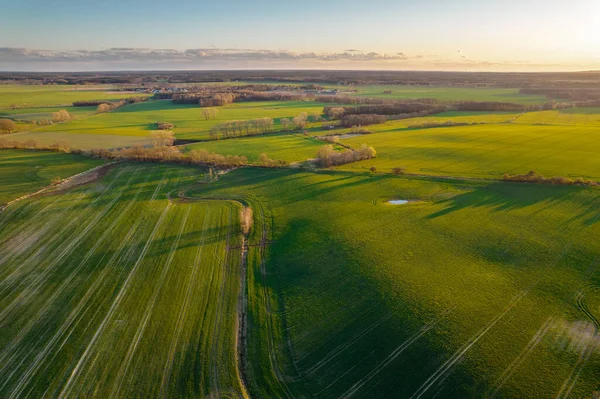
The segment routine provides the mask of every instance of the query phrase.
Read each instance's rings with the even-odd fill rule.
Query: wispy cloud
[[[408,58],[402,53],[391,54],[372,52],[364,52],[352,49],[337,53],[295,52],[290,51],[206,48],[182,50],[168,49],[120,48],[114,48],[103,50],[81,50],[63,51],[39,50],[20,48],[0,48],[0,58],[6,62],[32,62],[67,61],[74,62],[87,61],[104,62],[127,61],[160,61],[195,62],[210,61],[257,60],[261,61],[270,60],[298,61],[302,60],[325,61],[357,61],[361,62],[380,61],[398,61]]]
[[[5,47],[0,49],[0,70],[45,71],[141,70],[162,69],[300,69],[402,69],[425,70],[528,70],[534,68],[540,70],[551,69],[555,70],[564,69],[565,66],[532,64],[526,61],[495,61],[470,59],[461,49],[445,56],[423,53],[410,54],[398,51],[390,53],[371,52],[349,49],[339,52],[297,52],[286,50],[236,49],[215,47],[181,50],[173,49],[113,48],[102,50],[78,50],[60,51]]]

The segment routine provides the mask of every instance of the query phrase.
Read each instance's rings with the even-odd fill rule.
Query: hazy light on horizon
[[[185,50],[190,49],[248,50],[258,55],[259,50],[282,51],[297,54],[339,54],[352,50],[365,54],[406,55],[401,59],[336,59],[329,63],[318,57],[278,59],[276,65],[280,68],[435,69],[460,70],[577,70],[600,69],[600,2],[596,0],[551,1],[533,0],[435,0],[409,1],[375,0],[368,2],[354,0],[306,1],[300,2],[223,0],[214,2],[184,0],[174,3],[135,0],[123,1],[110,0],[100,3],[60,0],[50,3],[39,0],[0,1],[5,19],[0,28],[0,47],[60,51],[104,51],[111,48],[137,48]],[[135,60],[95,59],[91,64],[82,59],[17,57],[13,52],[11,57],[0,55],[0,69],[8,70],[89,69],[156,69],[259,68],[268,67],[272,59],[257,57],[212,59],[200,58],[182,60],[177,57],[145,58],[143,65]]]

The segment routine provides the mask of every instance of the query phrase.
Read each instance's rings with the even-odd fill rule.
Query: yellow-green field
[[[106,85],[83,85],[79,86],[67,85],[0,85],[0,108],[9,108],[13,106],[20,108],[32,108],[42,106],[69,106],[75,101],[98,100],[116,100],[136,96],[148,96],[148,94],[131,93],[123,92],[116,92],[114,87]]]
[[[408,129],[396,126],[406,126],[407,120],[378,127],[377,133],[342,139],[343,143],[354,146],[364,143],[371,145],[378,151],[376,159],[344,165],[342,169],[366,171],[374,165],[379,171],[388,172],[395,167],[405,167],[407,173],[418,174],[499,178],[505,173],[514,174],[526,173],[532,170],[547,176],[558,176],[600,178],[600,172],[597,155],[600,150],[600,129],[593,122],[600,118],[598,113],[581,114],[546,111],[521,115],[512,123],[490,124],[419,129]]]
[[[259,159],[260,155],[264,153],[271,159],[287,161],[288,163],[299,162],[315,158],[317,151],[323,144],[323,142],[312,137],[299,134],[270,134],[262,136],[258,136],[224,140],[205,142],[187,145],[185,150],[205,150],[225,155],[245,155],[251,163],[256,163]]]
[[[125,165],[112,170],[104,180],[66,193],[59,193],[19,204],[0,215],[0,326],[0,397],[7,397],[218,397],[244,393],[237,365],[237,309],[241,286],[241,236],[238,217],[239,205],[230,201],[172,202],[166,194],[183,184],[190,184],[202,174],[200,169],[142,165]]]
[[[551,185],[503,181],[503,174],[536,173],[600,181],[600,108],[579,108],[533,112],[450,112],[365,126],[372,134],[350,134],[360,129],[321,129],[321,123],[311,123],[303,130],[282,132],[280,118],[292,118],[302,112],[321,115],[324,104],[308,101],[236,103],[219,108],[217,119],[205,120],[199,106],[151,100],[97,115],[92,109],[73,109],[73,120],[7,135],[8,140],[67,141],[73,148],[113,148],[150,144],[156,121],[173,123],[176,138],[194,142],[178,147],[185,158],[192,149],[247,157],[250,164],[259,164],[261,154],[293,165],[277,168],[195,166],[189,165],[118,160],[84,182],[58,187],[2,208],[2,204],[105,162],[88,156],[44,151],[0,150],[0,398],[59,397],[130,398],[134,397],[203,398],[593,398],[600,390],[600,189],[593,185]],[[545,98],[519,95],[516,89],[485,89],[382,86],[357,86],[353,95],[542,103]],[[13,100],[29,92],[34,108],[0,109],[1,116],[33,121],[42,120],[68,98],[110,94],[108,86],[80,92],[73,87],[26,87],[14,89]],[[311,160],[326,142],[322,135],[339,135],[335,150],[367,144],[376,148],[376,158],[320,170]],[[219,122],[273,117],[276,133],[210,141],[209,129]],[[393,175],[392,168],[405,168],[406,176]]]
[[[80,155],[49,152],[6,150],[0,150],[0,207],[8,202],[26,194],[34,192],[48,185],[55,179],[63,179],[100,165],[104,162]]]

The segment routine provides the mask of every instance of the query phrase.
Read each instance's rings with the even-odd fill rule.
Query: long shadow
[[[427,219],[434,219],[464,209],[482,207],[491,207],[496,211],[502,211],[513,210],[532,206],[541,202],[549,201],[557,203],[569,200],[572,196],[587,188],[574,186],[555,186],[536,184],[499,182],[492,182],[488,184],[475,185],[473,190],[452,197],[438,202],[446,206],[444,209],[427,216]]]

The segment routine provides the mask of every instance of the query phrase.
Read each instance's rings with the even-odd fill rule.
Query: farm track
[[[589,308],[585,302],[585,297],[586,293],[595,290],[600,290],[600,286],[593,284],[585,287],[578,293],[575,299],[577,306],[581,311],[587,318],[589,320],[593,323],[598,331],[600,331],[600,321],[596,317],[589,309]]]

